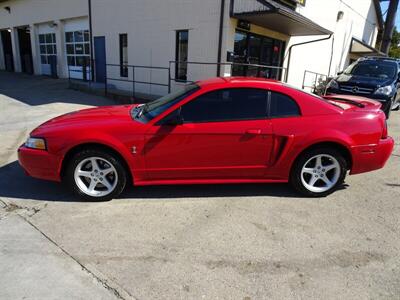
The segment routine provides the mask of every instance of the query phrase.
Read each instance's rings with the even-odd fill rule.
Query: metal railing
[[[231,76],[259,77],[280,80],[285,77],[286,68],[276,66],[272,66],[257,64],[252,64],[228,62],[225,63],[184,61],[170,61],[167,67],[135,65],[105,64],[104,82],[94,82],[93,77],[93,69],[86,65],[78,66],[68,66],[68,76],[70,84],[75,81],[81,82],[86,87],[90,89],[101,89],[106,96],[114,95],[131,96],[130,101],[135,101],[137,95],[140,100],[144,99],[143,85],[149,86],[151,90],[153,86],[164,88],[162,94],[170,93],[172,88],[172,83],[191,83],[196,81],[217,76],[217,66],[220,65],[220,77]],[[186,69],[185,78],[176,78],[177,66]]]
[[[309,88],[311,92],[316,94],[321,95],[325,94],[326,90],[326,84],[328,80],[328,75],[323,74],[311,71],[305,70],[304,73],[303,78],[302,89]]]
[[[130,65],[110,64],[106,64],[105,89],[105,93],[107,96],[109,89],[109,84],[114,81],[130,83],[132,86],[132,97],[135,97],[136,91],[136,84],[141,84],[159,86],[167,88],[168,93],[171,93],[170,67],[143,66],[145,65]],[[155,70],[162,71],[166,71],[167,79],[165,83],[159,82],[153,82],[151,76],[151,72]],[[148,70],[150,75],[150,79],[148,81],[144,80],[140,80],[136,79],[138,70]],[[121,69],[126,68],[126,72],[123,77],[121,70]],[[116,72],[115,70],[109,70],[112,68],[117,68]],[[112,76],[108,76],[109,73]]]
[[[175,69],[175,76],[170,75],[170,81],[189,83],[199,80],[217,76],[217,66],[228,67],[228,69],[221,68],[221,74],[217,77],[232,76],[257,77],[281,80],[285,78],[286,68],[277,66],[273,66],[258,64],[237,63],[231,62],[222,63],[208,62],[198,62],[190,61],[186,62],[178,61],[169,61],[169,70]],[[186,65],[187,71],[187,78],[176,78],[176,73],[177,65],[182,65]],[[210,68],[208,70],[204,69],[206,67]]]

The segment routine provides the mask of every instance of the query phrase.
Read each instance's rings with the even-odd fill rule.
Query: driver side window
[[[266,90],[250,88],[232,88],[213,91],[202,95],[182,106],[181,113],[184,123],[199,123],[208,122],[231,121],[248,120],[265,119],[267,115],[267,105],[268,93]]]

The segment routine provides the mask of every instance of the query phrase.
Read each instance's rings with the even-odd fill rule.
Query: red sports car
[[[144,105],[127,105],[93,108],[70,113],[50,120],[32,131],[26,143],[19,148],[19,162],[29,175],[39,178],[65,182],[81,198],[89,200],[106,200],[116,197],[122,192],[129,181],[136,185],[243,183],[290,182],[296,190],[308,196],[325,196],[342,184],[349,169],[351,175],[382,168],[392,152],[394,141],[387,134],[385,115],[380,109],[380,103],[365,98],[350,96],[331,96],[322,98],[291,87],[281,82],[261,79],[232,77],[211,79],[186,86],[181,90]]]

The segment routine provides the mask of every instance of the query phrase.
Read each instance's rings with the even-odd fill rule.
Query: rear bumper
[[[60,161],[58,157],[47,152],[47,151],[28,148],[22,145],[18,150],[18,157],[19,163],[22,167],[26,173],[28,175],[36,178],[54,181],[60,181],[59,169]]]
[[[390,137],[380,140],[378,144],[357,146],[352,147],[351,149],[353,160],[352,168],[349,174],[357,174],[371,171],[379,169],[383,167],[389,158],[392,152],[394,145],[394,140]]]

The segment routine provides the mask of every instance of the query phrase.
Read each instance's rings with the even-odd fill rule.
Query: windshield
[[[356,62],[349,66],[344,72],[344,74],[378,78],[383,79],[390,79],[395,77],[397,68],[396,63],[384,61],[374,61],[369,61]]]
[[[157,116],[175,104],[179,102],[188,96],[192,94],[200,88],[197,84],[189,84],[191,85],[186,85],[178,91],[169,94],[146,104],[135,107],[132,111],[132,117],[136,120],[146,123],[150,121]]]

